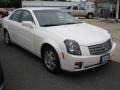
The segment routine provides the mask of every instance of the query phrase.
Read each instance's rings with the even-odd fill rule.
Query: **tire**
[[[9,34],[7,31],[4,31],[4,40],[7,45],[11,45],[11,42]]]
[[[93,18],[93,14],[91,13],[90,12],[87,16],[88,19],[92,19]]]
[[[43,55],[43,59],[44,65],[48,71],[52,72],[53,73],[59,73],[61,71],[59,58],[57,53],[51,46],[48,46],[44,47],[42,54],[43,53],[42,57]]]

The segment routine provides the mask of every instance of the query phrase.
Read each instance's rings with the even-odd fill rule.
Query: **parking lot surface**
[[[4,43],[2,31],[0,28],[0,58],[3,68],[5,79],[5,89],[8,90],[120,90],[120,63],[114,61],[120,61],[116,59],[118,58],[113,58],[113,61],[109,62],[110,63],[101,67],[90,70],[75,73],[71,73],[63,71],[61,74],[55,75],[48,72],[44,67],[41,60],[37,57],[20,47],[16,45],[8,46]],[[113,30],[111,29],[110,29],[111,31]],[[117,29],[116,32],[118,32]]]

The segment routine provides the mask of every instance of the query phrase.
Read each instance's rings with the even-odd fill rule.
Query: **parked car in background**
[[[11,43],[15,43],[19,45],[27,50],[40,57],[43,61],[45,66],[50,72],[54,72],[55,73],[60,71],[61,69],[73,72],[74,71],[78,71],[85,70],[103,65],[107,63],[111,58],[112,51],[113,51],[116,46],[116,44],[112,39],[111,34],[107,31],[98,27],[84,23],[80,22],[73,17],[67,13],[59,9],[49,8],[44,8],[40,7],[42,8],[23,8],[15,10],[12,14],[7,17],[6,16],[3,20],[3,27],[4,39],[6,43],[6,44],[10,45]]]
[[[86,3],[82,3],[78,5],[74,6],[70,6],[65,9],[65,11],[69,13],[74,16],[80,16],[88,18],[93,18],[94,16],[94,3],[92,2],[84,2]]]
[[[0,8],[0,18],[2,18],[6,16],[8,16],[9,13],[8,12],[5,8]]]

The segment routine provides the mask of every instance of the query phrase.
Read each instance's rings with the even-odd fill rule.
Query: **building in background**
[[[61,1],[74,2],[78,2],[87,1],[85,0],[22,0],[25,1]]]
[[[84,3],[82,5],[83,5],[87,2],[93,2],[93,0],[22,0],[22,7],[41,7],[45,6],[50,7],[65,7],[72,6],[81,5],[80,3]]]
[[[78,5],[81,3],[79,2],[73,2],[59,1],[43,1],[33,0],[35,1],[31,0],[33,1],[23,0],[22,3],[22,7],[59,7],[63,8],[68,6],[72,6],[75,5],[73,6]]]

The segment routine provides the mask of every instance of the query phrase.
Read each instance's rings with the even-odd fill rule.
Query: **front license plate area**
[[[109,59],[110,61],[110,54],[106,54],[106,55],[101,56],[100,63],[103,64],[108,62]]]

